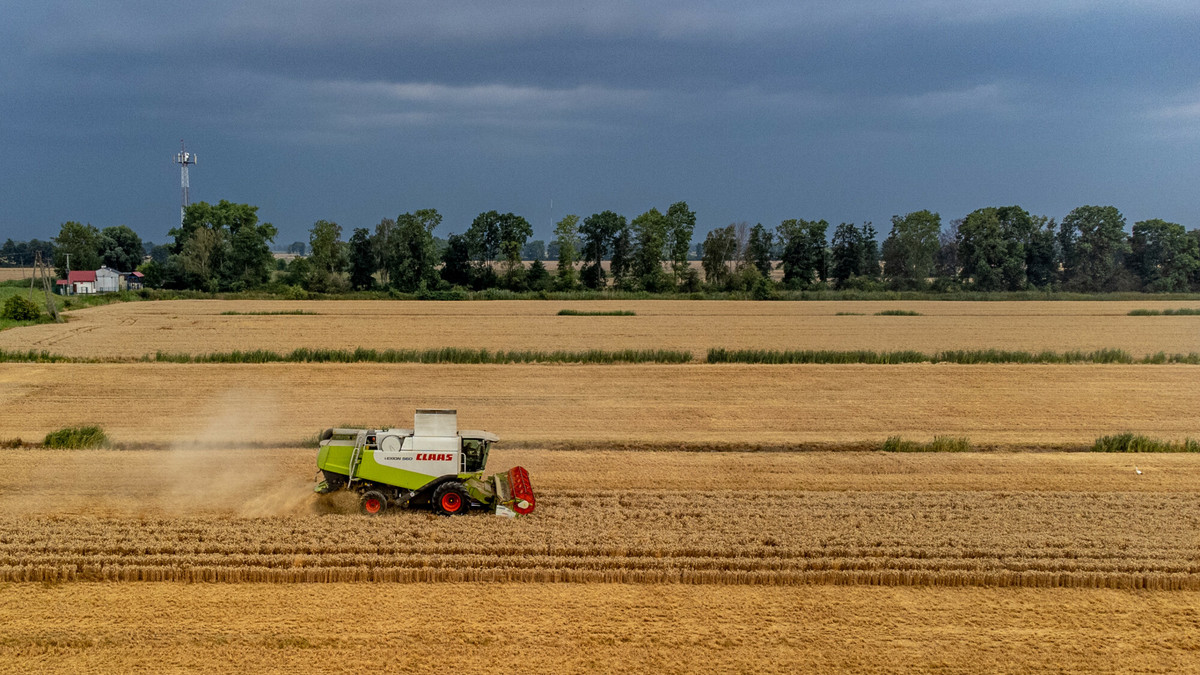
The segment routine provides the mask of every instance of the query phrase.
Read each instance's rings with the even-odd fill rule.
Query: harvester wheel
[[[375,490],[370,490],[362,494],[359,501],[359,509],[361,514],[372,516],[381,514],[385,509],[387,505],[387,501],[386,497],[382,492]]]
[[[469,501],[462,484],[456,481],[450,481],[440,485],[435,491],[433,497],[433,507],[435,512],[444,515],[460,515],[466,513],[469,508]]]

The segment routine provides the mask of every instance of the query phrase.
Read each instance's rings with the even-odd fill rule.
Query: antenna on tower
[[[187,152],[185,149],[183,140],[181,140],[181,151],[175,156],[175,162],[181,166],[181,187],[182,191],[181,214],[181,227],[182,227],[187,207],[190,203],[189,198],[189,182],[188,167],[197,163],[197,158],[195,154]]]

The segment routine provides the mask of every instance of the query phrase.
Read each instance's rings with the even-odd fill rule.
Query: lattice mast
[[[186,151],[183,140],[181,140],[181,149],[175,158],[175,162],[181,166],[181,188],[182,192],[181,211],[181,227],[183,225],[186,209],[190,202],[189,191],[189,175],[188,166],[196,164],[197,157],[194,153],[190,153]]]

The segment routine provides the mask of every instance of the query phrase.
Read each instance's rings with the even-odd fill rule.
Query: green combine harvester
[[[498,515],[513,517],[530,514],[536,505],[528,473],[522,466],[486,477],[484,473],[490,446],[500,439],[487,431],[457,430],[457,415],[455,410],[417,409],[413,429],[327,429],[321,435],[317,461],[322,476],[314,491],[323,495],[343,489],[359,494],[359,511],[366,515],[377,515],[392,507],[407,508],[428,506],[442,515],[462,515],[474,508],[485,508]]]

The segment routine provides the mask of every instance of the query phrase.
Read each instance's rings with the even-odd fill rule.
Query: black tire
[[[369,490],[362,494],[359,501],[359,509],[361,514],[369,516],[376,516],[381,514],[387,509],[387,498],[383,493],[377,490]]]
[[[434,512],[445,516],[460,515],[467,513],[470,507],[469,499],[462,484],[456,481],[448,481],[438,486],[433,495],[432,504]]]

